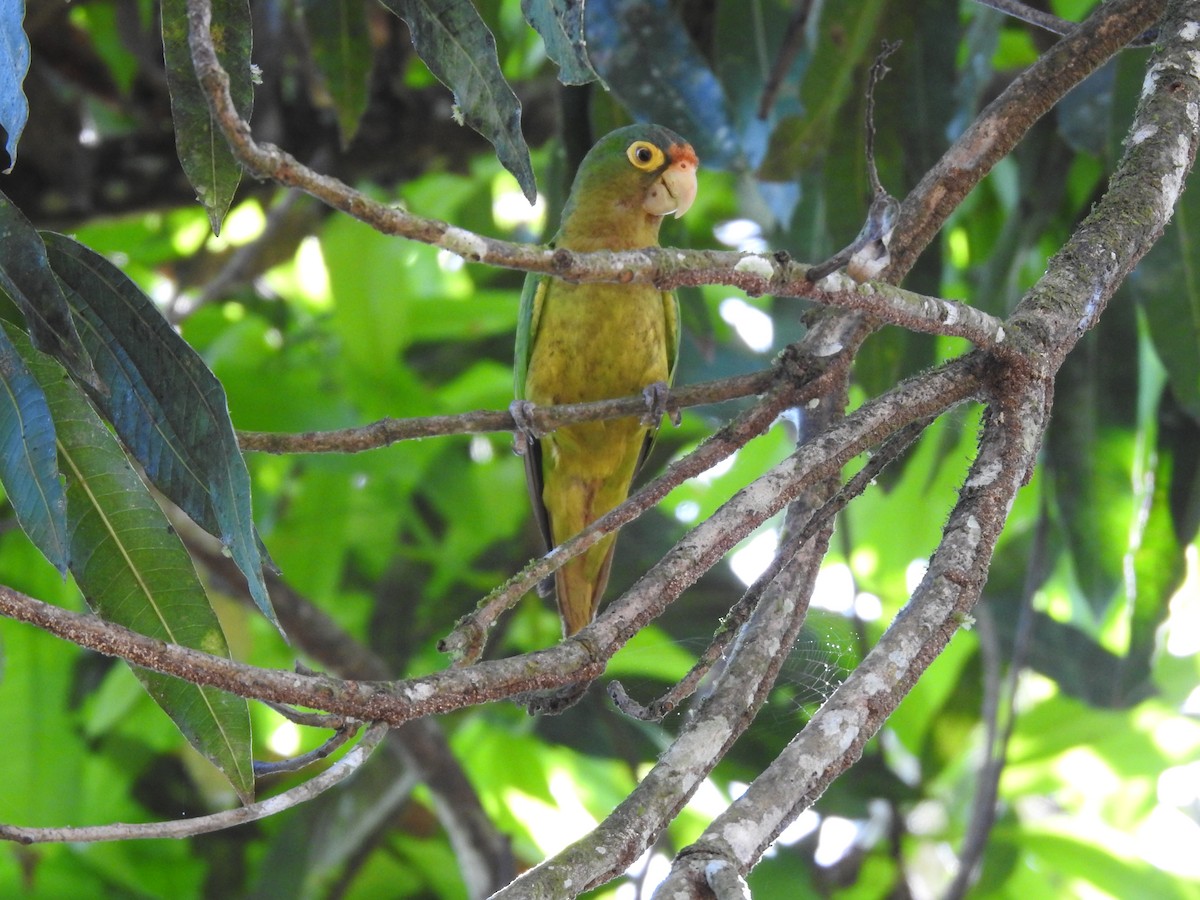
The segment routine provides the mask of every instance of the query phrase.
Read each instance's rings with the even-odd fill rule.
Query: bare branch
[[[358,744],[327,770],[298,786],[276,796],[236,809],[194,818],[171,821],[130,824],[120,823],[105,826],[50,828],[31,828],[0,824],[0,839],[26,844],[74,842],[80,843],[138,839],[187,838],[259,820],[278,813],[311,799],[335,786],[359,769],[371,755],[388,731],[387,727],[379,724],[368,727]]]
[[[438,436],[513,431],[517,429],[510,412],[506,411],[478,411],[459,414],[400,419],[383,419],[365,426],[332,431],[291,434],[244,431],[237,433],[242,450],[281,453],[359,452],[386,446],[404,440]],[[765,393],[780,376],[773,369],[677,388],[669,392],[665,410],[672,415],[685,408],[712,404]],[[601,401],[553,406],[532,406],[531,424],[544,435],[564,425],[645,413],[646,399],[640,395]]]
[[[1115,0],[1097,6],[1092,15],[1021,74],[981,113],[904,200],[896,227],[897,239],[891,248],[892,262],[883,278],[894,283],[900,280],[943,225],[951,213],[1002,157],[1008,155],[1027,131],[1073,87],[1160,18],[1167,0]]]
[[[987,315],[951,301],[925,297],[890,286],[843,284],[831,291],[818,290],[807,278],[807,267],[791,261],[787,254],[762,255],[728,251],[646,248],[638,251],[580,253],[501,241],[377,202],[337,179],[317,173],[277,147],[255,142],[248,123],[238,115],[229,92],[229,79],[217,60],[210,31],[211,7],[209,0],[189,0],[189,39],[196,70],[214,116],[239,160],[254,174],[303,191],[385,233],[423,242],[453,252],[469,261],[551,275],[570,281],[602,281],[622,283],[652,283],[664,290],[684,285],[721,284],[737,287],[754,296],[767,293],[783,297],[804,297],[822,305],[871,311],[879,320],[930,333],[965,337],[986,348],[1003,340],[999,323]]]
[[[650,847],[737,738],[744,732],[765,700],[780,666],[789,653],[805,617],[808,599],[828,543],[828,531],[791,558],[745,626],[730,659],[705,700],[686,721],[677,738],[625,800],[591,833],[526,873],[496,895],[499,900],[572,896],[615,877]]]
[[[733,863],[741,873],[749,870],[780,832],[838,776],[858,760],[864,746],[969,615],[983,585],[994,544],[1001,532],[1012,497],[1024,482],[1048,412],[1041,385],[1027,382],[1026,390],[1015,392],[1008,416],[993,412],[986,417],[979,452],[924,579],[908,604],[868,654],[785,749],[728,810],[714,820],[694,846],[679,855],[675,866],[656,894],[667,898],[696,877],[710,861]]]
[[[1194,113],[1200,100],[1200,31],[1194,23],[1197,4],[1180,2],[1163,26],[1164,43],[1151,67],[1126,154],[1106,194],[1023,301],[1010,327],[1028,329],[1019,339],[1040,344],[1044,361],[1041,373],[996,372],[994,405],[989,407],[977,457],[921,586],[875,647],[778,758],[729,809],[710,825],[695,846],[680,854],[670,876],[659,889],[664,897],[698,882],[702,867],[721,860],[747,872],[782,829],[823,792],[831,781],[858,759],[864,745],[969,615],[982,590],[994,546],[1015,495],[1032,470],[1049,411],[1050,379],[1082,332],[1094,324],[1116,285],[1160,235],[1194,157],[1200,117]],[[1136,200],[1138,210],[1152,209],[1149,219],[1124,214]]]
[[[846,484],[827,502],[813,513],[801,529],[789,533],[777,552],[774,559],[723,618],[713,640],[686,676],[665,694],[647,706],[643,706],[628,696],[620,682],[610,684],[610,695],[618,709],[633,717],[645,720],[660,720],[694,692],[699,683],[721,657],[786,562],[792,558],[854,498],[860,495],[885,467],[899,457],[931,423],[931,420],[913,422],[888,440]]]
[[[1076,22],[1066,19],[1016,0],[975,0],[979,4],[996,10],[1008,16],[1033,25],[1050,33],[1061,36],[1069,34],[1076,26]],[[1140,35],[1130,42],[1130,46],[1146,46],[1153,43],[1156,32]]]
[[[326,758],[348,741],[354,734],[359,725],[351,726],[347,725],[340,728],[329,738],[319,746],[299,756],[281,760],[264,762],[255,761],[253,769],[256,777],[282,773],[301,771],[314,763]]]

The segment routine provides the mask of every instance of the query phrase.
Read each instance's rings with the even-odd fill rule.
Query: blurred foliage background
[[[971,897],[1200,897],[1200,818],[1200,287],[1195,282],[1200,194],[1188,191],[1170,229],[1064,368],[1041,465],[1014,507],[973,629],[959,633],[852,770],[789,830],[749,878],[756,897],[941,897],[988,779],[979,771],[990,749],[1006,745],[996,819]],[[865,74],[883,39],[904,41],[879,92],[876,120],[882,181],[901,197],[986,102],[1054,38],[971,2],[816,2],[795,43],[786,43],[795,8],[782,0],[589,0],[590,60],[607,83],[565,87],[516,0],[478,0],[504,75],[520,100],[540,198],[532,208],[487,141],[453,121],[452,98],[415,54],[405,25],[384,8],[349,0],[255,0],[255,134],[389,202],[498,238],[539,241],[553,230],[571,170],[593,137],[633,117],[654,119],[690,137],[703,161],[699,199],[687,218],[664,226],[664,246],[781,249],[816,262],[854,237],[869,201],[863,151]],[[511,347],[523,274],[477,266],[430,247],[397,241],[268,183],[241,184],[218,238],[176,160],[156,4],[146,0],[30,1],[24,25],[34,48],[25,87],[31,110],[15,167],[0,187],[38,227],[64,231],[115,262],[155,300],[221,380],[239,429],[294,432],[360,425],[381,418],[505,408],[511,399]],[[289,587],[380,658],[394,678],[444,668],[434,644],[477,599],[539,552],[521,467],[507,434],[414,441],[355,455],[249,456],[258,526]],[[0,894],[39,897],[463,897],[467,891],[427,793],[382,753],[355,780],[319,800],[256,824],[190,840],[0,848]],[[8,723],[0,821],[47,826],[172,819],[234,804],[234,792],[185,742],[125,667],[20,625],[1,623],[0,717]],[[945,417],[841,519],[804,635],[763,713],[647,858],[598,896],[632,898],[650,890],[668,859],[773,758],[903,604],[934,545],[973,450],[977,411]],[[905,285],[1006,315],[1103,188],[1129,123],[1149,51],[1129,49],[1075,90],[969,198]],[[440,725],[487,811],[525,868],[580,835],[624,797],[676,728],[625,720],[596,689],[562,718],[536,720],[503,703],[442,717]],[[802,333],[803,303],[709,287],[682,291],[684,334],[679,384],[756,370]],[[648,697],[680,677],[776,545],[776,530],[764,528],[616,657],[608,673]],[[693,523],[790,450],[796,434],[784,420],[722,467],[685,486],[622,533],[609,596],[631,582]],[[872,337],[856,364],[855,403],[967,345],[888,328]],[[200,566],[236,659],[287,668],[297,656],[227,580]],[[78,594],[37,551],[0,505],[0,581],[30,595],[82,609]],[[555,613],[531,594],[503,622],[489,653],[506,656],[553,644],[560,632]],[[256,759],[294,755],[323,739],[253,705]],[[650,470],[693,446],[731,414],[723,407],[692,410],[660,436]],[[1093,3],[1059,0],[1045,7],[1078,20]],[[268,793],[300,776],[279,776],[259,790]]]

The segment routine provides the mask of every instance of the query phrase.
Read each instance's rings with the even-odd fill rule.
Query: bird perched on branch
[[[549,405],[617,398],[643,392],[650,406],[648,415],[568,425],[542,436],[525,426],[528,438],[525,454],[527,479],[536,516],[548,548],[559,545],[626,499],[633,476],[650,449],[675,368],[679,344],[678,306],[674,295],[648,284],[570,283],[547,275],[529,274],[522,296],[516,346],[514,418],[527,423],[524,404]],[[674,132],[657,125],[635,125],[615,130],[599,140],[580,164],[552,246],[573,251],[626,250],[657,246],[660,223],[665,215],[683,216],[696,197],[698,160],[691,145]],[[609,535],[555,572],[555,593],[565,635],[572,635],[593,620],[609,576],[616,534]]]

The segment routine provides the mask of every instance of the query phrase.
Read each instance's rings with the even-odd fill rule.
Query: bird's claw
[[[541,437],[541,433],[533,423],[533,415],[536,409],[536,405],[527,400],[514,400],[509,407],[509,412],[515,423],[514,438],[514,451],[517,455],[524,456],[527,451],[530,440],[536,440]]]
[[[672,423],[676,426],[680,425],[681,415],[679,409],[668,409],[667,405],[670,395],[668,386],[663,380],[652,383],[643,389],[642,393],[647,405],[647,411],[643,415],[641,419],[642,424],[655,428],[661,420],[664,414],[668,415]]]

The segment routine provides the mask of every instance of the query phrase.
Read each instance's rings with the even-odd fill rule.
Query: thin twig
[[[350,453],[380,448],[404,440],[441,436],[515,431],[517,427],[509,411],[480,411],[467,413],[398,419],[388,418],[360,427],[294,434],[238,431],[239,444],[243,450],[276,453]],[[763,394],[778,378],[773,370],[767,370],[676,388],[669,393],[664,410],[672,416],[682,409],[713,404]],[[549,406],[531,406],[530,423],[542,435],[565,425],[645,413],[646,399],[640,395],[592,402]]]
[[[298,786],[278,795],[240,808],[189,819],[134,824],[120,823],[103,826],[36,828],[0,824],[0,839],[26,844],[71,842],[82,843],[137,839],[188,838],[263,819],[311,799],[335,786],[360,768],[389,730],[385,724],[374,724],[367,729],[359,743],[327,770]]]
[[[779,52],[768,76],[761,95],[757,115],[760,120],[767,119],[787,73],[800,51],[803,43],[805,27],[813,4],[812,0],[796,0],[796,6],[789,18]]]
[[[300,771],[317,762],[326,758],[348,741],[356,732],[360,722],[353,725],[346,725],[336,730],[334,734],[319,746],[310,751],[295,757],[274,761],[255,761],[253,765],[254,776],[261,777],[276,774]]]
[[[336,730],[341,730],[347,727],[358,727],[362,722],[341,716],[310,712],[299,710],[287,705],[268,701],[263,701],[267,706],[291,722],[308,727]],[[313,672],[305,672],[302,674],[317,674]]]
[[[1065,36],[1078,26],[1078,23],[1030,6],[1018,0],[975,0],[979,4],[996,10],[1008,16],[1033,25],[1055,35]],[[1151,46],[1157,38],[1158,29],[1150,29],[1131,41],[1129,46]]]
[[[995,822],[1000,779],[1007,761],[1008,747],[1017,718],[1016,705],[1017,680],[1024,667],[1032,633],[1034,595],[1047,576],[1049,527],[1050,520],[1044,501],[1038,520],[1022,591],[1014,640],[1006,674],[1001,684],[1002,663],[993,616],[985,603],[978,606],[978,629],[984,672],[984,701],[981,715],[986,727],[984,758],[981,762],[968,823],[959,854],[957,872],[943,894],[943,900],[960,900],[967,895],[987,847],[988,839]]]
[[[866,94],[865,137],[865,151],[867,171],[872,194],[866,221],[853,241],[827,260],[810,268],[806,276],[814,284],[844,266],[854,282],[867,282],[885,268],[888,261],[888,245],[901,204],[883,186],[879,177],[875,151],[875,93],[878,85],[890,70],[885,61],[900,47],[900,42],[885,41],[871,68]]]

